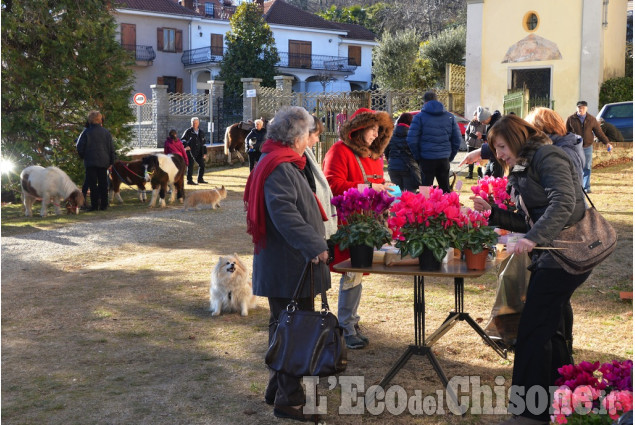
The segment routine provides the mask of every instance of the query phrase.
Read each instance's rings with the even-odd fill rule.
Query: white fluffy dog
[[[213,316],[220,315],[221,312],[240,312],[242,316],[247,316],[249,308],[253,309],[256,305],[256,298],[253,294],[251,281],[248,280],[248,272],[246,268],[235,253],[232,255],[219,257],[219,261],[212,271],[211,277],[210,294],[210,310]]]

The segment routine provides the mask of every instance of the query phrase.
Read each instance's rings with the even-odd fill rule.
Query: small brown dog
[[[223,312],[239,312],[243,316],[247,316],[249,309],[256,308],[256,298],[253,294],[251,281],[248,280],[248,271],[235,252],[233,255],[224,256],[220,256],[217,264],[212,271],[211,275],[210,290],[210,310],[213,316],[219,315]]]
[[[208,208],[215,209],[220,206],[220,201],[227,197],[227,190],[222,186],[218,189],[194,191],[186,196],[184,203],[184,210],[194,209],[199,210]]]

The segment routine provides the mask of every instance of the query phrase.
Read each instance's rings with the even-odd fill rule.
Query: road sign
[[[140,106],[146,103],[146,96],[142,93],[136,93],[135,95],[134,93],[133,99],[134,103]]]

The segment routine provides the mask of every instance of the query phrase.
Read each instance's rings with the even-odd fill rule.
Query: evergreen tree
[[[430,62],[419,56],[419,37],[415,29],[410,29],[393,35],[385,31],[378,45],[373,50],[373,73],[375,77],[374,82],[381,88],[395,90],[409,88],[423,90],[429,87],[434,80]]]
[[[22,0],[18,2],[2,0],[2,94],[2,114],[1,145],[3,157],[17,162],[18,172],[26,166],[33,164],[59,166],[76,182],[81,182],[83,174],[83,165],[76,152],[75,141],[83,129],[89,110],[99,109],[105,117],[105,125],[112,133],[118,148],[130,138],[130,130],[123,125],[134,120],[129,104],[131,98],[133,73],[128,66],[134,58],[120,46],[116,39],[117,25],[111,13],[110,1],[88,0]]]
[[[443,31],[438,35],[429,39],[422,47],[421,54],[424,58],[429,59],[432,65],[434,72],[438,79],[443,79],[445,75],[445,67],[446,63],[464,65],[465,61],[466,47],[466,26],[459,26],[454,28],[449,28]]]
[[[279,59],[278,53],[272,31],[262,16],[262,11],[256,3],[242,3],[237,9],[230,20],[231,31],[226,34],[226,41],[227,49],[221,66],[219,79],[225,82],[224,91],[230,96],[237,96],[242,95],[242,87],[241,78],[261,78],[263,86],[274,87],[275,83],[273,78],[277,72],[275,66]]]

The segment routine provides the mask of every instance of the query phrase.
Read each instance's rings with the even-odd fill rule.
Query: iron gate
[[[243,116],[243,101],[242,97],[224,97],[216,100],[217,104],[217,112],[214,118],[214,128],[218,130],[215,133],[213,143],[223,143],[225,131],[227,127],[242,120]]]

